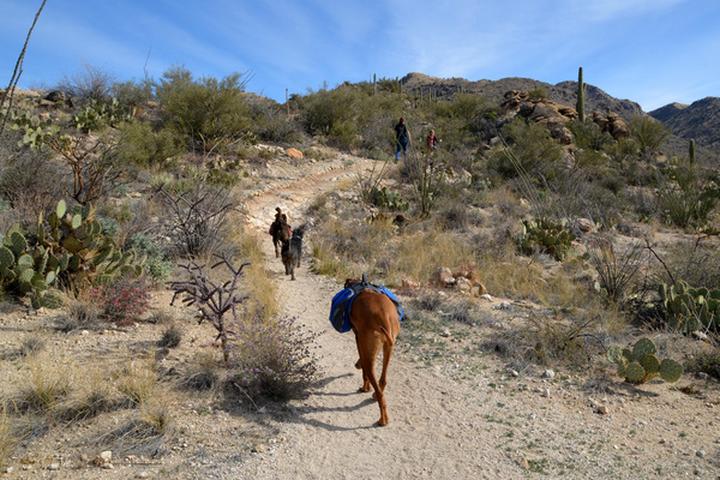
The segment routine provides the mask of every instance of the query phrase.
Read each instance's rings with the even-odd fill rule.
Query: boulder
[[[452,273],[450,269],[446,267],[442,267],[438,269],[438,270],[436,275],[437,279],[441,285],[448,287],[452,286],[456,284],[456,280]]]
[[[304,158],[304,154],[299,150],[295,148],[287,148],[286,153],[290,158],[294,159],[299,160]]]
[[[466,278],[464,277],[458,277],[456,280],[456,285],[459,291],[464,292],[466,293],[471,291],[473,287],[472,282]]]
[[[590,233],[595,229],[595,225],[593,221],[589,219],[585,218],[577,218],[575,223],[579,231],[583,233]]]

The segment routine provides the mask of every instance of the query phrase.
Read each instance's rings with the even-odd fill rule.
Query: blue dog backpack
[[[399,318],[402,322],[405,317],[405,312],[397,296],[384,286],[380,286],[369,284],[363,277],[363,281],[342,290],[335,294],[331,300],[330,321],[334,328],[340,333],[344,333],[351,330],[350,315],[352,309],[352,305],[358,294],[367,289],[381,293],[388,297],[396,306]]]

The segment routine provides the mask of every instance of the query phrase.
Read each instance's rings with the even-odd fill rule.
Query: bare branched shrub
[[[86,65],[84,71],[73,76],[64,78],[62,82],[58,85],[58,89],[67,92],[81,104],[93,102],[102,103],[108,102],[112,98],[114,80],[111,75],[94,66]]]
[[[637,276],[644,259],[646,251],[645,246],[637,242],[618,254],[611,241],[602,241],[599,246],[590,252],[590,261],[597,272],[601,289],[605,292],[610,301],[621,304],[627,297]]]
[[[213,389],[218,383],[220,377],[218,370],[221,365],[219,361],[212,355],[206,352],[199,353],[189,364],[189,367],[181,381],[181,386],[191,390],[201,391]]]
[[[185,306],[195,306],[199,312],[198,324],[208,320],[218,332],[215,341],[220,341],[225,362],[229,362],[231,332],[228,325],[231,321],[237,324],[238,320],[238,308],[248,297],[240,292],[238,283],[243,275],[243,271],[250,263],[245,263],[236,269],[227,258],[218,256],[221,260],[210,267],[210,271],[222,265],[230,274],[230,280],[223,283],[211,279],[205,265],[199,265],[193,261],[181,266],[185,271],[188,278],[186,280],[171,282],[169,287],[175,292],[170,305],[173,305],[178,295]]]
[[[170,233],[180,254],[195,257],[210,253],[217,253],[223,243],[225,221],[228,214],[234,207],[229,191],[209,186],[200,181],[188,192],[172,193],[160,188],[159,193],[171,215]]]
[[[56,153],[62,156],[70,170],[72,178],[72,184],[67,193],[80,204],[85,205],[96,201],[108,193],[115,185],[120,175],[120,171],[114,167],[114,159],[116,143],[106,138],[89,139],[67,135],[51,135],[46,141],[49,148]]]
[[[65,178],[64,174],[56,163],[51,161],[48,156],[40,152],[18,147],[13,148],[3,142],[0,146],[1,169],[0,178],[0,195],[17,214],[21,222],[34,221],[40,212],[45,212],[56,204],[65,195]],[[8,136],[8,143],[16,140],[16,135]]]

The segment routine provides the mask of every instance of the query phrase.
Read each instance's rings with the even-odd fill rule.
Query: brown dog
[[[370,385],[374,390],[374,397],[378,402],[381,415],[377,425],[383,426],[387,425],[389,421],[386,402],[384,396],[384,390],[387,383],[387,371],[395,342],[400,329],[399,317],[396,306],[386,295],[370,290],[365,290],[358,294],[353,304],[350,319],[352,329],[355,334],[359,357],[355,366],[363,371],[363,384],[359,391],[366,392],[370,391]],[[383,349],[383,364],[381,376],[378,383],[375,376],[374,369],[375,358],[381,345]]]

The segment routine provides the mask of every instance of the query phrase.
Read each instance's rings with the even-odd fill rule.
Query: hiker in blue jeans
[[[397,124],[394,128],[395,132],[396,140],[395,159],[399,162],[401,153],[406,156],[407,150],[410,144],[411,139],[409,131],[407,128],[403,117],[400,118]]]

